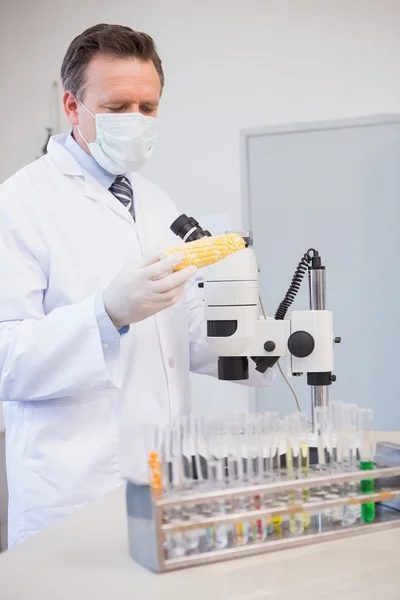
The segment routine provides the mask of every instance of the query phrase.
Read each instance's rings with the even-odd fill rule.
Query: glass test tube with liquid
[[[342,435],[343,447],[343,464],[345,473],[358,470],[358,462],[357,449],[359,445],[359,422],[358,418],[359,410],[358,406],[354,404],[344,404],[342,406],[342,423],[343,431]],[[346,505],[343,509],[342,525],[347,526],[355,524],[361,516],[361,509],[359,505]],[[354,482],[349,482],[344,485],[345,493],[349,496],[355,496],[358,492],[358,484]]]
[[[194,417],[183,417],[180,422],[182,441],[182,457],[183,489],[184,492],[197,491],[199,486],[199,474],[196,473],[197,476],[195,480],[194,473],[197,453],[196,442],[197,433],[196,420]],[[192,529],[185,532],[184,539],[187,553],[190,554],[196,553],[199,549],[200,541],[202,534],[202,529]],[[196,505],[194,506],[185,506],[182,512],[182,519],[190,521],[194,521],[201,516],[201,507]]]
[[[308,432],[307,417],[301,413],[296,413],[285,418],[287,434],[286,460],[287,464],[287,475],[289,479],[299,479],[303,477],[303,452],[302,447],[307,440]],[[294,535],[300,535],[304,532],[305,524],[309,525],[308,514],[305,520],[303,513],[298,513],[289,517],[289,530]],[[303,490],[294,490],[289,493],[289,504],[301,504],[303,500]]]
[[[229,479],[231,487],[235,485],[242,487],[248,486],[247,455],[245,421],[245,416],[237,416],[229,426],[230,435],[228,452],[230,456],[228,463]],[[233,528],[233,536],[234,544],[240,546],[245,545],[249,542],[250,536],[250,524],[248,520],[243,521],[235,521]],[[235,499],[234,506],[236,512],[242,512],[249,510],[249,501],[247,496],[242,496]]]
[[[170,428],[168,428],[164,431],[163,448],[163,472],[164,488],[167,495],[181,492],[183,475],[182,470],[182,448],[181,429],[179,424],[176,424]],[[174,532],[168,534],[166,542],[166,552],[168,558],[179,558],[185,556],[186,552],[186,545],[184,537],[181,532]],[[166,522],[173,523],[181,520],[181,511],[179,507],[174,507],[165,511],[164,518]]]
[[[326,475],[332,474],[335,469],[333,454],[333,425],[330,412],[327,406],[323,406],[315,408],[315,420],[317,436],[318,467],[321,474]],[[318,489],[314,494],[327,499],[335,499],[339,497],[338,491],[330,486],[325,486]],[[324,509],[323,515],[329,519],[333,519],[333,513],[332,509]],[[341,511],[339,517],[341,520],[342,514]]]
[[[227,447],[227,435],[224,421],[214,421],[210,429],[211,439],[211,457],[210,461],[212,466],[213,476],[213,481],[214,489],[223,489],[226,485],[226,469],[225,462],[228,454]],[[228,526],[224,524],[215,525],[214,540],[215,538],[215,549],[219,550],[227,548],[229,544]],[[225,500],[219,500],[213,504],[213,514],[216,516],[225,515],[227,511]]]
[[[364,471],[369,471],[374,469],[374,464],[375,448],[373,428],[373,413],[372,409],[361,409],[360,407],[359,412],[360,434],[361,438],[360,447],[360,469]],[[362,504],[361,509],[361,515],[363,522],[368,523],[375,521],[375,502],[368,503]],[[360,490],[362,493],[369,494],[374,492],[375,488],[373,479],[366,479],[361,481],[360,486]]]

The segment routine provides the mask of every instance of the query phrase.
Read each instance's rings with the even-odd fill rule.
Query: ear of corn
[[[184,258],[175,269],[175,272],[189,266],[194,266],[201,268],[215,263],[229,255],[237,251],[245,248],[245,241],[238,233],[228,233],[228,234],[206,237],[175,247],[167,248],[160,256],[161,260],[172,254],[179,253],[184,253]]]

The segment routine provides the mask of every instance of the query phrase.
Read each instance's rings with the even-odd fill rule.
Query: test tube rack
[[[376,468],[370,471],[359,471],[330,474],[310,471],[308,478],[284,480],[260,485],[241,487],[233,487],[212,491],[163,496],[146,485],[138,485],[128,480],[126,493],[127,505],[129,548],[130,556],[138,563],[154,572],[164,572],[295,547],[378,531],[400,526],[400,512],[386,508],[383,504],[400,498],[400,466]],[[260,542],[256,541],[241,546],[235,545],[233,538],[227,548],[199,551],[185,556],[168,558],[165,549],[168,538],[173,534],[197,531],[226,526],[232,531],[237,523],[263,519],[267,521],[281,517],[284,524],[297,515],[309,516],[310,525],[300,536],[276,531]],[[233,508],[239,499],[248,498],[250,502],[255,496],[265,498],[286,497],[286,502],[281,502],[279,506],[272,506],[242,511],[227,510],[225,514],[206,517],[196,514],[196,518],[166,521],[164,516],[172,509],[178,509],[182,513],[197,513],[192,508],[207,505],[215,505],[222,502]],[[345,526],[341,524],[323,524],[330,519],[323,517],[336,509],[358,506],[377,502],[375,521],[370,523],[359,522]],[[318,495],[318,490],[336,487],[348,490],[350,484],[355,484],[358,491],[360,482],[367,479],[374,480],[374,491],[370,493],[342,493],[334,497]],[[299,504],[288,499],[301,496]],[[379,479],[384,482],[384,486],[380,485]]]

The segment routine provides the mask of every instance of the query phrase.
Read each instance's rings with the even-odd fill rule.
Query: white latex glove
[[[110,318],[118,329],[122,327],[145,319],[175,304],[183,296],[185,289],[185,285],[190,277],[197,271],[196,267],[188,267],[174,273],[173,270],[183,258],[183,254],[179,253],[162,260],[157,257],[146,259],[135,265],[130,262],[124,266],[103,292],[103,300],[105,308]]]

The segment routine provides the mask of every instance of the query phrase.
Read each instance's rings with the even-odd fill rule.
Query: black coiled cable
[[[281,320],[285,319],[286,314],[293,302],[299,290],[305,274],[313,258],[318,256],[318,252],[311,247],[304,255],[298,265],[288,290],[284,298],[280,304],[276,312],[275,317],[276,320]]]

